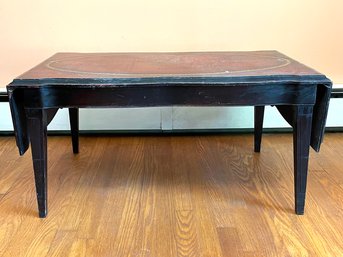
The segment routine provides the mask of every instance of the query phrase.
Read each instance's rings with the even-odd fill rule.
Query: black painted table
[[[78,108],[91,107],[126,107],[175,106],[255,106],[255,152],[260,150],[264,108],[265,105],[275,105],[282,115],[293,127],[294,149],[295,212],[302,215],[304,211],[309,151],[310,145],[318,152],[322,140],[328,108],[332,82],[323,75],[276,51],[257,51],[255,52],[216,52],[180,53],[58,53],[17,78],[7,86],[16,139],[20,154],[24,154],[31,144],[39,213],[40,218],[47,216],[47,126],[59,108],[69,108],[74,152],[78,152]]]

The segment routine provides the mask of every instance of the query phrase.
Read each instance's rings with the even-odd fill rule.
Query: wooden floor
[[[38,219],[30,152],[19,158],[13,137],[0,137],[0,256],[88,256],[143,256],[147,257],[202,256],[250,256],[343,256],[343,134],[327,134],[319,155],[311,150],[306,209],[304,217],[295,215],[293,209],[293,163],[291,134],[264,134],[261,154],[253,153],[253,135],[180,136],[108,137],[80,137],[80,154],[73,156],[69,137],[48,137],[49,162],[48,166],[49,182],[49,213],[46,219]]]

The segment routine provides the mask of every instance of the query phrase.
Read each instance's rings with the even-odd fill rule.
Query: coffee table
[[[78,108],[93,107],[139,107],[162,106],[255,106],[255,152],[260,150],[264,105],[275,105],[282,115],[293,127],[294,149],[294,171],[295,213],[304,214],[309,152],[310,145],[318,152],[322,141],[331,90],[331,81],[322,74],[276,51],[254,51],[250,52],[203,52],[181,53],[58,53],[17,78],[7,86],[17,145],[22,156],[31,144],[32,155],[39,212],[39,217],[46,217],[47,213],[47,126],[59,108],[70,108],[74,152],[78,152]]]

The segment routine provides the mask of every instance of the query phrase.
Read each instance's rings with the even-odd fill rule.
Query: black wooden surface
[[[26,111],[28,126],[29,135],[31,143],[32,158],[34,170],[37,198],[39,213],[39,217],[44,218],[47,214],[47,126],[48,124],[46,111],[42,109],[27,109]]]
[[[75,154],[79,153],[79,109],[77,108],[69,108],[70,127],[71,129],[72,143],[73,153]]]
[[[263,122],[264,116],[265,106],[255,106],[254,109],[254,151],[256,152],[260,152],[262,135],[263,126]]]

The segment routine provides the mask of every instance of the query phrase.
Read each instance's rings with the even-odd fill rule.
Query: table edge
[[[160,77],[132,78],[55,78],[33,79],[14,79],[6,88],[43,87],[55,85],[93,86],[100,86],[104,85],[112,87],[143,85],[153,86],[170,85],[194,85],[198,86],[201,85],[205,86],[216,85],[230,85],[235,84],[239,85],[244,84],[277,84],[290,83],[313,84],[332,84],[332,81],[322,74],[318,74],[314,75],[281,75],[259,76],[229,77]]]

